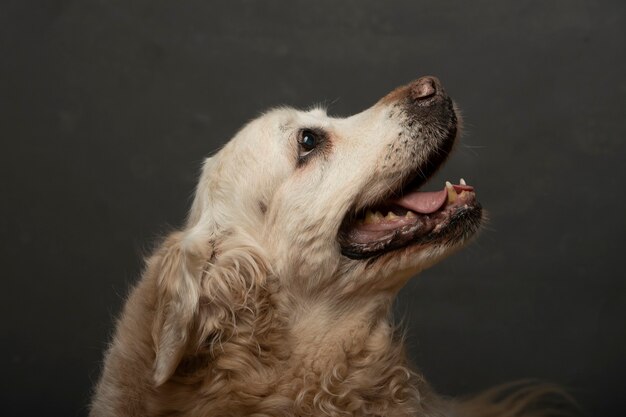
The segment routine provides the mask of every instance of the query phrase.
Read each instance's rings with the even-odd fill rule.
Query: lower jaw
[[[472,200],[462,205],[457,205],[445,208],[442,212],[433,213],[433,216],[420,216],[415,224],[405,226],[391,232],[385,237],[372,242],[359,242],[351,241],[349,231],[340,233],[339,241],[343,255],[351,259],[359,260],[376,258],[405,249],[413,249],[418,250],[437,245],[457,246],[461,244],[470,238],[479,229],[482,219],[482,207],[473,197]]]

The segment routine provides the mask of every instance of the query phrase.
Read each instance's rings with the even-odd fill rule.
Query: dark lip
[[[453,101],[448,97],[444,98],[447,123],[447,134],[443,141],[439,145],[436,152],[432,152],[428,160],[421,166],[410,172],[407,178],[408,180],[405,185],[415,182],[411,186],[419,187],[429,180],[443,165],[449,156],[453,149],[458,130],[456,113]],[[414,123],[418,116],[414,112],[413,117],[409,120],[409,124]],[[422,103],[412,105],[422,106]]]
[[[447,120],[447,135],[439,145],[435,151],[431,153],[430,158],[421,165],[416,167],[405,175],[398,188],[388,195],[381,197],[380,202],[384,201],[394,196],[400,196],[405,188],[418,189],[428,181],[442,167],[452,151],[455,143],[458,131],[458,121],[453,100],[446,96],[445,98],[436,97],[431,100],[443,100],[445,104],[444,108],[446,117],[441,117]],[[407,124],[410,129],[419,118],[418,112],[408,112],[413,116],[408,119]],[[422,107],[423,103],[416,104],[406,99],[398,105],[408,107]]]

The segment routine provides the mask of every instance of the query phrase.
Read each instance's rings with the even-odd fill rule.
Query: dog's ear
[[[164,245],[159,264],[156,314],[152,334],[156,350],[153,378],[156,386],[163,384],[173,375],[185,354],[193,355],[208,347],[230,340],[241,345],[255,343],[252,336],[263,334],[271,324],[271,320],[258,320],[259,316],[269,318],[272,310],[266,278],[271,274],[267,258],[262,248],[244,231],[234,228],[220,235],[219,242],[203,240],[191,243],[187,231],[172,235]]]
[[[179,232],[171,235],[162,246],[158,258],[156,315],[153,324],[152,335],[156,353],[154,368],[154,380],[157,386],[165,382],[175,371],[192,337],[193,327],[198,310],[200,297],[202,276],[205,265],[212,254],[212,249],[210,245],[203,247],[185,241],[184,232]]]

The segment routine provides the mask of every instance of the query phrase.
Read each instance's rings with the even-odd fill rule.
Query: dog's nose
[[[410,90],[412,98],[416,100],[425,100],[430,98],[436,95],[442,91],[439,80],[435,77],[430,76],[426,76],[418,79],[410,86]]]

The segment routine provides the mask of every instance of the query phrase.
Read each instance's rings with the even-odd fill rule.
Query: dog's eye
[[[320,128],[303,128],[298,133],[297,139],[298,145],[298,165],[301,165],[307,162],[311,157],[327,148],[327,141],[328,137],[326,131]]]
[[[303,130],[300,136],[299,143],[301,148],[300,155],[301,157],[307,154],[313,150],[317,146],[319,142],[319,138],[313,131],[309,130]]]

